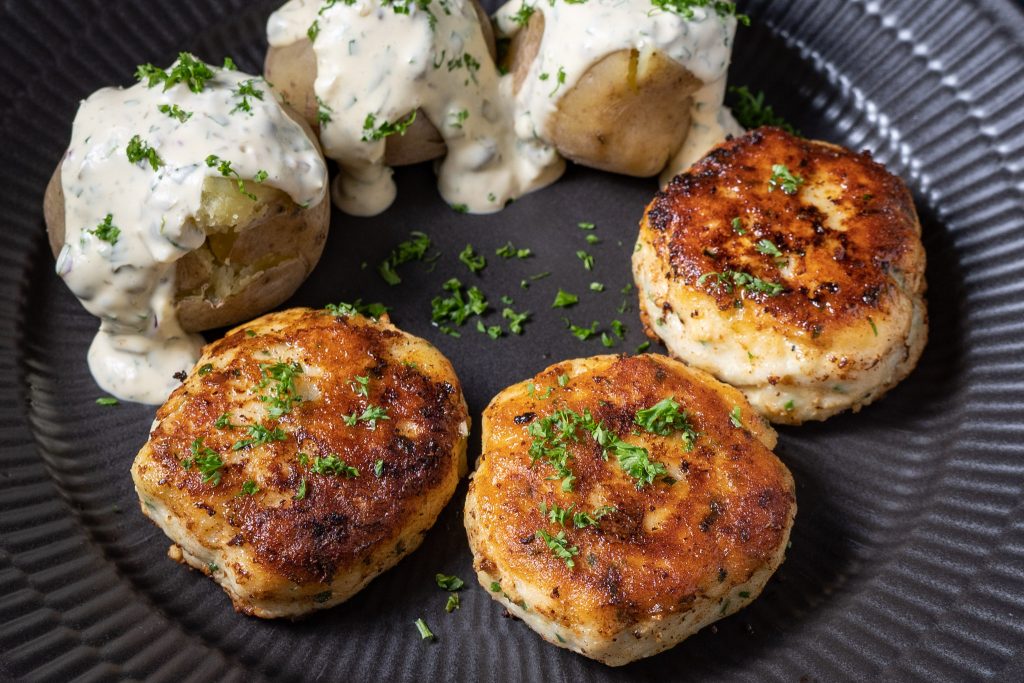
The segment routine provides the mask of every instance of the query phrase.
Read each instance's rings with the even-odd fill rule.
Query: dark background
[[[66,143],[78,100],[103,85],[128,82],[138,62],[169,63],[181,48],[216,62],[229,53],[247,71],[259,70],[265,45],[262,26],[276,2],[204,1],[7,0],[0,26],[0,151],[0,230],[7,248],[0,251],[0,370],[5,401],[0,402],[0,676],[58,680],[142,679],[493,680],[1023,680],[1020,649],[1024,634],[1024,384],[1022,196],[1024,189],[1024,22],[1019,3],[783,0],[742,3],[754,22],[738,34],[730,82],[765,90],[769,101],[807,135],[870,150],[911,185],[920,211],[928,256],[930,343],[916,372],[889,396],[858,414],[782,431],[778,453],[797,478],[799,512],[788,559],[757,602],[665,654],[615,670],[543,643],[522,624],[509,619],[474,581],[461,518],[462,486],[421,548],[346,604],[298,623],[265,622],[236,615],[219,587],[165,557],[167,541],[139,512],[127,469],[153,418],[150,406],[98,407],[84,354],[97,325],[53,274],[39,210],[44,186]],[[497,391],[559,360],[605,352],[599,341],[579,342],[565,331],[564,316],[579,324],[623,320],[629,337],[614,349],[630,353],[642,339],[633,294],[623,295],[638,218],[656,183],[572,168],[559,183],[491,216],[458,215],[439,201],[429,166],[399,170],[397,204],[379,217],[358,220],[336,213],[321,265],[290,303],[316,306],[357,297],[390,304],[396,324],[435,343],[454,362],[475,417]],[[467,325],[460,340],[442,335],[430,325],[430,300],[451,276],[481,287],[497,308],[502,294],[533,314],[523,336],[491,340]],[[417,262],[400,268],[404,284],[389,288],[374,268],[411,229],[428,232],[441,255],[433,269]],[[440,570],[467,579],[461,610],[449,616],[432,576]],[[456,257],[468,242],[489,258],[481,276],[471,275]],[[493,251],[509,240],[537,256],[504,262]],[[549,308],[559,286],[579,295],[582,303],[566,311]],[[595,221],[601,244],[586,246],[579,221]],[[423,643],[411,623],[422,616],[439,638]],[[592,274],[574,256],[580,248],[596,257]],[[553,275],[521,290],[520,279],[549,270]],[[474,424],[469,457],[479,452],[479,426]],[[600,295],[586,290],[592,280],[608,286]]]

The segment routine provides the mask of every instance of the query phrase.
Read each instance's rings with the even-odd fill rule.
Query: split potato
[[[270,46],[265,59],[264,74],[266,79],[303,118],[315,130],[319,130],[318,114],[319,108],[314,86],[317,75],[317,59],[311,42],[305,38],[290,45],[279,47]],[[416,118],[403,135],[387,137],[385,151],[385,164],[389,166],[404,166],[431,160],[444,156],[446,152],[446,145],[440,133],[421,110],[417,110]],[[495,37],[488,15],[476,0],[471,0],[478,17],[480,25],[492,59],[496,59]],[[400,120],[408,118],[407,113]]]
[[[544,133],[547,141],[563,156],[579,164],[615,173],[640,177],[653,176],[660,172],[685,140],[689,128],[692,97],[703,83],[675,60],[657,51],[618,50],[593,63],[573,87],[562,95]],[[506,64],[513,78],[513,89],[517,95],[541,46],[545,28],[544,13],[539,11],[533,13],[526,26],[512,37]]]
[[[250,319],[285,302],[306,279],[320,258],[326,240],[330,216],[330,200],[326,194],[319,204],[308,208],[299,207],[284,191],[265,185],[246,183],[246,189],[257,197],[256,202],[239,193],[235,180],[209,176],[204,182],[200,210],[193,220],[208,236],[203,245],[176,262],[177,297],[176,308],[179,322],[185,331],[194,332],[225,326]],[[56,258],[65,243],[65,212],[60,163],[54,172],[45,191],[43,209],[50,247]],[[319,151],[319,146],[311,128],[287,107],[286,112],[301,125]]]

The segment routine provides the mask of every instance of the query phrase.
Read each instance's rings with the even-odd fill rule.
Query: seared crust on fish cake
[[[673,355],[742,390],[753,405],[773,422],[798,424],[806,420],[821,420],[847,409],[858,410],[884,394],[913,371],[927,339],[925,256],[912,197],[903,182],[864,153],[856,153],[828,143],[802,139],[773,128],[762,128],[720,145],[687,172],[676,177],[647,207],[632,261],[647,333],[664,342]]]
[[[772,452],[777,435],[735,389],[665,356],[601,356],[561,362],[495,396],[483,415],[483,452],[471,480],[464,518],[479,580],[495,599],[551,643],[616,666],[666,650],[713,621],[737,611],[755,598],[782,561],[796,510],[794,484],[789,472]],[[668,399],[676,400],[676,423],[661,429],[636,414]],[[637,446],[645,448],[655,476],[639,480],[628,466]],[[561,472],[553,463],[560,433],[569,455]],[[548,448],[537,449],[538,433],[554,434]],[[621,452],[615,441],[629,443]]]
[[[259,617],[294,617],[341,603],[417,547],[464,475],[469,416],[459,383],[449,362],[431,345],[392,326],[385,316],[378,321],[344,311],[294,309],[266,315],[234,330],[206,347],[198,365],[159,410],[149,439],[137,456],[131,472],[145,513],[173,540],[171,556],[209,575],[226,590],[237,610]]]

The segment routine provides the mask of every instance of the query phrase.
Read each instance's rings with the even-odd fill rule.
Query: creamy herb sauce
[[[691,124],[686,140],[662,173],[662,181],[666,182],[701,157],[728,134],[740,134],[742,130],[723,105],[725,83],[736,26],[735,16],[721,17],[710,8],[694,7],[692,19],[653,6],[650,0],[590,0],[579,3],[568,3],[563,0],[537,0],[532,5],[534,11],[544,13],[545,27],[540,47],[516,98],[516,128],[520,136],[547,139],[549,121],[557,106],[560,95],[569,91],[592,65],[608,55],[621,50],[657,51],[679,63],[704,84],[692,97]],[[496,11],[495,20],[499,35],[512,36],[521,28],[514,18],[523,6],[524,0],[512,0]]]
[[[190,369],[198,358],[203,341],[199,335],[184,332],[176,319],[175,261],[203,245],[206,236],[192,219],[199,210],[204,179],[223,175],[217,167],[206,164],[210,154],[229,162],[240,178],[250,181],[265,171],[265,183],[286,192],[299,206],[318,205],[326,193],[327,173],[320,155],[299,125],[289,118],[261,79],[237,72],[218,69],[199,94],[182,82],[164,91],[163,84],[101,89],[83,101],[77,113],[61,176],[65,206],[65,242],[55,269],[87,309],[102,321],[88,354],[90,370],[100,387],[121,399],[155,404],[163,402],[178,383],[173,374]],[[163,164],[155,171],[147,159],[131,164],[126,151],[134,136],[154,149]],[[263,99],[248,97],[251,112],[236,109],[243,99],[233,92],[253,77],[253,84],[264,93]],[[116,241],[99,239],[96,229],[109,214],[117,230]],[[180,118],[160,110],[161,105],[180,107]]]
[[[533,136],[516,136],[514,129],[510,79],[501,77],[491,57],[474,8],[468,0],[433,0],[422,7],[411,0],[398,0],[386,5],[376,0],[328,3],[317,0],[291,0],[269,18],[268,39],[271,46],[287,46],[306,39],[315,21],[317,29],[313,46],[317,59],[317,75],[314,88],[331,119],[321,126],[321,141],[328,156],[338,161],[342,171],[335,181],[333,196],[340,208],[353,215],[374,215],[389,207],[396,195],[391,169],[384,164],[385,138],[380,126],[393,126],[407,120],[419,108],[442,135],[447,145],[447,155],[437,166],[440,195],[451,205],[477,214],[499,211],[508,201],[556,180],[565,168],[554,149]]]

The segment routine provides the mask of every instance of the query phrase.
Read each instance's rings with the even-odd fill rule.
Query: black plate
[[[765,0],[745,3],[754,25],[739,32],[731,82],[759,89],[806,134],[870,150],[911,185],[921,213],[927,250],[931,338],[917,371],[886,398],[860,413],[783,431],[778,452],[796,476],[800,509],[787,561],[756,603],[665,654],[613,670],[544,643],[476,587],[460,515],[464,483],[422,548],[344,605],[299,623],[261,621],[235,614],[218,586],[166,558],[167,540],[139,512],[127,470],[154,414],[147,406],[99,407],[84,355],[96,325],[54,275],[39,210],[43,188],[68,139],[77,101],[101,85],[128,82],[138,62],[168,63],[183,47],[214,61],[229,53],[248,71],[261,66],[264,20],[276,3],[241,0],[4,1],[0,25],[0,208],[0,313],[0,676],[61,680],[135,679],[506,680],[836,680],[1024,680],[1024,222],[1024,17],[1018,4],[1002,1]],[[557,360],[603,352],[600,342],[572,339],[551,302],[559,285],[581,296],[582,304],[566,312],[576,323],[622,319],[630,331],[617,350],[630,351],[642,340],[633,295],[623,296],[637,221],[655,183],[573,168],[557,186],[523,199],[496,216],[456,215],[437,198],[429,167],[399,172],[400,202],[385,214],[369,221],[336,215],[322,264],[291,303],[316,305],[359,296],[392,304],[397,324],[436,343],[454,362],[475,415],[497,391]],[[534,314],[523,336],[492,341],[468,326],[457,340],[430,327],[429,300],[452,274],[481,286],[494,303],[503,294]],[[415,228],[430,233],[443,255],[432,272],[421,263],[404,266],[402,286],[387,287],[373,270],[394,244]],[[456,573],[470,582],[457,613],[444,614],[445,597],[432,583],[434,572]],[[468,241],[488,256],[489,266],[478,279],[456,260]],[[535,259],[502,262],[493,251],[507,240],[536,251]],[[435,643],[421,641],[412,622],[423,616],[439,637]],[[588,248],[579,221],[595,221],[601,244]],[[555,273],[522,291],[519,280],[547,270]],[[592,251],[596,269],[587,273],[574,253]],[[586,291],[591,280],[607,284],[604,294]],[[479,432],[473,431],[471,457],[479,450]]]

